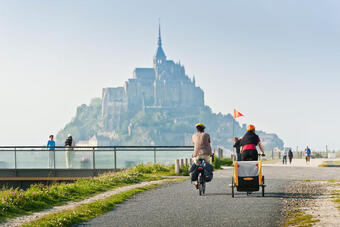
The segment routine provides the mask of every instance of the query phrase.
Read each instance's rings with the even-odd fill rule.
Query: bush
[[[164,165],[160,164],[138,164],[135,168],[134,166],[134,170],[139,173],[149,174],[156,173],[167,173],[171,171],[171,167],[168,167]]]
[[[214,162],[213,163],[214,169],[221,169],[221,166],[231,166],[233,163],[231,159],[227,158],[223,158],[221,159],[215,156],[214,158]]]

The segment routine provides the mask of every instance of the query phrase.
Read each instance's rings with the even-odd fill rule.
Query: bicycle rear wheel
[[[204,195],[205,191],[205,183],[203,177],[203,176],[201,173],[198,178],[198,184],[199,194],[200,196]]]

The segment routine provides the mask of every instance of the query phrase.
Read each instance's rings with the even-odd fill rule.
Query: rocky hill
[[[84,104],[78,107],[76,115],[57,135],[57,140],[60,145],[70,132],[78,143],[90,145],[192,145],[191,137],[195,130],[194,125],[199,122],[206,124],[207,130],[211,135],[213,145],[227,147],[232,147],[232,132],[233,116],[213,113],[210,108],[204,102],[204,91],[196,85],[196,79],[186,75],[184,66],[167,58],[162,47],[161,35],[159,30],[158,46],[153,61],[153,68],[137,68],[133,71],[133,75],[122,87],[108,88],[103,89],[102,98],[93,99],[89,105]],[[258,131],[266,149],[283,148],[283,141],[276,135]],[[246,130],[245,125],[241,126],[235,121],[235,136],[242,136]]]

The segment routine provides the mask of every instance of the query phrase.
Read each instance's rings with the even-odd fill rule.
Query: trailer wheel
[[[262,186],[261,184],[262,188],[262,197],[264,197],[265,193],[264,179],[264,176],[262,176]]]
[[[232,177],[232,182],[231,186],[232,190],[232,198],[234,198],[234,177]]]

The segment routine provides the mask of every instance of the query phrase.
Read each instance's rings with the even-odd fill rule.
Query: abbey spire
[[[166,56],[162,48],[161,31],[161,27],[159,22],[158,40],[158,44],[157,42],[158,45],[156,53],[154,57],[154,66],[156,66],[163,63],[166,59]]]

